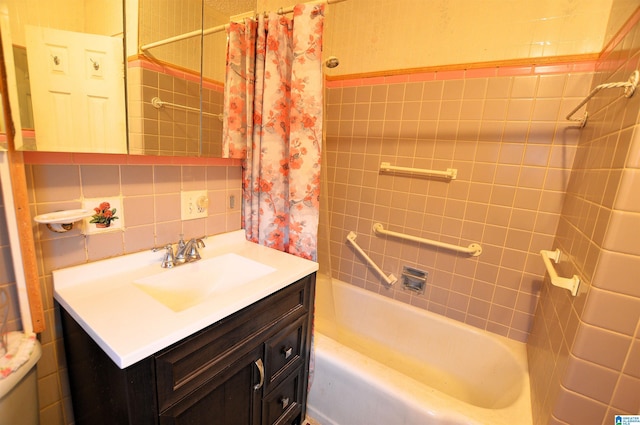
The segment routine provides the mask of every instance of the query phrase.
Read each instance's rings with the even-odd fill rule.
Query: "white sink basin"
[[[156,274],[135,280],[134,285],[173,311],[179,312],[199,304],[211,296],[232,290],[237,290],[244,285],[275,271],[276,269],[234,253],[229,253],[212,258],[201,260],[162,271]]]

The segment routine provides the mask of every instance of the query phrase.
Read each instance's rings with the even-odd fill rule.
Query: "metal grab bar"
[[[574,275],[570,278],[559,277],[551,261],[552,260],[556,263],[560,262],[561,252],[559,248],[554,251],[544,250],[540,251],[542,258],[553,285],[561,288],[569,290],[574,297],[576,296],[578,291],[580,280],[578,276]]]
[[[200,112],[204,115],[207,115],[217,117],[222,120],[224,114],[218,114],[206,112],[202,111],[202,113],[199,108],[192,107],[163,101],[158,97],[154,97],[151,99],[151,103],[156,109],[160,109],[165,106],[190,111],[196,112]]]
[[[456,179],[457,175],[457,169],[448,168],[444,171],[425,169],[407,167],[393,166],[388,162],[382,162],[380,165],[380,171],[387,172],[399,172],[404,173],[425,175],[446,178],[451,180]]]
[[[382,235],[386,235],[416,242],[430,245],[451,250],[468,254],[474,256],[479,256],[482,252],[482,246],[476,243],[473,243],[466,247],[451,244],[447,243],[424,238],[418,237],[396,232],[385,230],[381,223],[375,223],[373,226],[374,233]]]
[[[380,268],[362,249],[356,242],[357,235],[352,231],[347,235],[347,240],[363,257],[372,268],[384,279],[387,284],[392,285],[398,280],[393,274],[386,275]]]
[[[640,81],[640,72],[637,70],[632,73],[627,82],[604,83],[597,86],[587,95],[585,99],[581,102],[570,112],[566,115],[566,120],[572,121],[580,123],[580,128],[582,128],[586,125],[588,114],[586,110],[582,118],[572,118],[573,115],[594,96],[602,89],[617,88],[624,88],[624,97],[629,98],[633,95],[637,86]]]

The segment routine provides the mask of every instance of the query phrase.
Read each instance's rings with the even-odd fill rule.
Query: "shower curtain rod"
[[[202,35],[203,36],[208,35],[226,30],[229,26],[229,24],[223,24],[203,30],[197,30],[171,37],[158,41],[139,46],[141,51],[145,51],[153,48]],[[325,0],[321,1],[309,2],[309,4],[320,4],[324,3],[328,5],[347,1],[345,0]],[[289,7],[287,8],[279,8],[277,13],[281,15],[292,13],[295,7]]]

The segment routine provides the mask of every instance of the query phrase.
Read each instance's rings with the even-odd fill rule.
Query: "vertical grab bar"
[[[387,284],[392,285],[398,280],[393,274],[386,275],[380,268],[362,249],[355,241],[357,235],[352,231],[347,235],[347,240],[363,257],[372,268],[384,279]]]
[[[560,259],[561,253],[560,249],[556,249],[555,251],[543,250],[540,251],[542,258],[553,285],[561,288],[569,290],[574,297],[576,296],[578,291],[580,280],[578,276],[574,275],[570,278],[559,277],[551,261],[552,260],[556,263],[558,263]]]

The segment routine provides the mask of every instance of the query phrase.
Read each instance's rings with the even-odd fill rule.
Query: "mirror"
[[[11,117],[5,117],[5,102],[10,105],[14,102],[17,102],[17,91],[15,85],[8,85],[3,82],[0,95],[2,95],[2,103],[0,103],[0,151],[6,151],[8,147],[7,130],[8,120],[13,121],[15,131],[20,134],[14,134],[14,146],[18,138],[22,142],[19,115],[15,108],[11,108]],[[11,54],[7,55],[5,52],[12,49],[12,45],[7,8],[2,4],[0,4],[0,33],[2,36],[2,47],[5,69],[5,75],[7,82],[13,80],[12,77],[14,68]]]
[[[106,120],[88,126],[83,137],[70,132],[87,119],[69,119],[51,142],[33,129],[39,124],[33,115],[38,108],[33,106],[33,78],[28,71],[27,27],[103,35],[120,40],[126,35],[127,106],[129,154],[221,157],[222,123],[221,119],[225,65],[226,33],[223,27],[231,18],[253,13],[257,9],[255,0],[239,0],[231,2],[220,2],[216,0],[187,0],[180,2],[153,0],[133,0],[105,2],[94,0],[0,0],[0,5],[6,10],[7,28],[14,35],[10,57],[13,86],[20,88],[10,102],[19,106],[20,119],[14,123],[23,129],[16,137],[16,147],[20,150],[115,153],[127,153],[126,142],[114,143],[115,136],[127,123],[121,120],[117,125],[108,124]],[[85,133],[96,128],[108,134],[107,146],[93,144],[64,145],[64,141],[85,141],[94,135]],[[181,40],[143,49],[139,47],[195,31],[197,35]],[[58,66],[55,61],[58,54],[47,52],[39,57],[46,59],[40,68],[48,69]],[[54,105],[64,104],[65,100],[51,99],[46,111],[59,110]],[[90,73],[95,60],[90,57],[84,67]],[[109,111],[113,108],[93,104],[94,109]],[[202,36],[202,29],[219,28]],[[54,119],[53,123],[64,122],[64,113],[61,119]],[[127,18],[123,20],[123,7]],[[123,21],[128,24],[124,32]],[[110,92],[122,92],[117,88]]]
[[[10,79],[16,83],[8,85],[17,89],[17,95],[11,97],[11,105],[19,105],[19,119],[14,118],[14,125],[22,130],[16,136],[16,150],[107,153],[126,153],[126,129],[123,38],[124,34],[123,3],[118,1],[104,2],[92,0],[1,0],[0,5],[8,25],[1,30],[11,36],[13,48],[5,51],[5,61]]]
[[[134,28],[128,23],[127,32],[128,52],[138,52],[134,56],[128,55],[129,128],[129,154],[220,157],[222,153],[222,107],[225,67],[226,33],[224,26],[232,18],[242,14],[254,15],[255,0],[224,2],[209,0],[186,0],[176,4],[154,0],[138,0],[137,18],[138,26]],[[130,23],[132,14],[127,4],[127,16]]]

